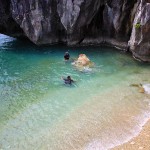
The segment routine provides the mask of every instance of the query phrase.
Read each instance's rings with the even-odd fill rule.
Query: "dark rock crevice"
[[[14,37],[22,37],[20,38],[24,37],[24,35],[23,31],[17,23],[16,23],[12,17],[12,14],[10,8],[11,4],[9,0],[7,1],[0,0],[0,33],[8,35]]]
[[[104,26],[103,25],[104,18],[103,17],[103,12],[105,8],[105,5],[104,5],[100,6],[100,7],[90,23],[87,27],[87,31],[91,31],[89,32],[87,32],[87,36],[89,37],[93,36],[96,37],[100,35],[101,34],[102,34]]]

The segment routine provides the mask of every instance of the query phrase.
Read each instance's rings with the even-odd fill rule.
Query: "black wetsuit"
[[[71,85],[74,81],[71,79],[63,79],[65,84],[67,84]]]
[[[69,60],[70,56],[68,52],[67,54],[64,55],[64,58],[65,60]]]

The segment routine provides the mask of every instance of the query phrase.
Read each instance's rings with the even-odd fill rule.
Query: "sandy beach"
[[[150,150],[150,120],[144,125],[142,130],[137,137],[135,137],[128,142],[122,145],[116,147],[112,150]]]

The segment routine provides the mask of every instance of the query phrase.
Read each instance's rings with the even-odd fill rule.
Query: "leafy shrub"
[[[140,22],[139,24],[138,22],[135,26],[136,29],[139,29],[141,26]]]

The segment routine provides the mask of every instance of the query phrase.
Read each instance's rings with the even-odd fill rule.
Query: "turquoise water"
[[[133,59],[130,54],[126,54],[113,48],[103,47],[83,47],[69,48],[61,45],[57,46],[41,47],[37,47],[27,41],[23,42],[15,39],[0,35],[0,150],[11,149],[17,150],[32,149],[50,149],[55,150],[68,149],[107,149],[123,142],[135,135],[140,131],[141,127],[149,117],[150,110],[149,106],[150,97],[146,94],[139,93],[138,88],[130,86],[130,84],[150,83],[150,65],[140,63],[134,60]],[[64,62],[63,57],[64,54],[68,49],[72,58],[75,59],[82,53],[86,54],[95,65],[90,72],[80,71],[71,64],[71,62]],[[64,85],[61,76],[65,77],[69,75],[76,81],[74,85],[70,86]]]

